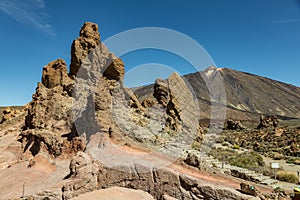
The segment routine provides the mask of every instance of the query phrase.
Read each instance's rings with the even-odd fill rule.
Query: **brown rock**
[[[165,107],[167,106],[169,99],[169,91],[167,83],[161,79],[156,79],[154,86],[154,91],[153,96],[157,99],[158,103],[164,106]]]
[[[16,112],[9,109],[4,109],[3,111],[3,115],[2,119],[0,123],[1,124],[7,121],[9,121],[15,117],[16,113]]]
[[[127,199],[134,200],[154,200],[154,198],[148,193],[140,190],[136,190],[120,187],[113,187],[105,189],[99,190],[98,190],[84,194],[74,198],[74,200],[88,200],[92,199],[103,200],[110,200],[114,199],[123,200],[129,200]]]
[[[102,165],[92,160],[91,156],[80,151],[72,160],[70,164],[70,174],[65,181],[66,183],[62,189],[63,195],[62,193],[63,199],[70,199],[83,193],[117,186],[129,188],[136,190],[140,190],[148,192],[156,199],[177,199],[198,200],[202,199],[227,200],[243,200],[249,199],[249,195],[244,195],[233,189],[227,188],[224,186],[211,185],[198,180],[198,179],[187,175],[183,175],[168,168],[160,169],[159,170],[136,164],[131,167],[121,165],[116,168],[101,167]]]
[[[197,169],[200,165],[199,157],[196,155],[190,152],[189,152],[185,160],[184,161],[185,163],[194,167],[197,167]]]
[[[90,52],[100,45],[100,35],[98,31],[98,25],[90,22],[85,22],[80,31],[80,37],[73,41],[71,49],[71,57],[70,74],[76,76],[77,73],[80,67]]]
[[[198,105],[194,98],[192,93],[190,89],[185,82],[177,73],[173,73],[168,79],[168,83],[170,94],[170,100],[167,105],[166,112],[168,114],[168,118],[173,118],[169,121],[175,122],[175,124],[171,126],[176,127],[177,131],[181,130],[188,133],[190,136],[194,136],[197,132],[199,124],[198,117],[199,113],[198,112]]]
[[[105,70],[103,74],[103,76],[110,80],[123,81],[124,75],[125,74],[124,65],[123,61],[119,58],[114,58],[116,59],[109,60],[108,63],[110,63],[108,67]]]
[[[152,97],[153,98],[149,97],[147,97],[141,102],[143,103],[141,103],[144,108],[148,108],[151,107],[156,104],[156,102],[154,98]]]
[[[126,98],[129,98],[129,104],[131,108],[136,109],[137,112],[140,113],[144,112],[145,110],[146,109],[142,106],[137,97],[131,90],[132,89],[127,89],[126,87],[125,91],[127,96],[129,96]]]
[[[101,174],[101,166],[100,166],[93,162],[93,159],[89,155],[82,152],[78,152],[78,154],[71,160],[70,165],[70,174],[68,178],[73,180],[64,185],[62,189],[63,193],[63,199],[70,199],[75,196],[77,196],[84,193],[96,190],[98,186],[98,182],[97,177],[100,172]]]
[[[45,87],[50,89],[55,87],[58,86],[66,86],[70,85],[72,81],[71,80],[68,76],[67,66],[66,65],[65,61],[61,59],[58,59],[54,61],[49,63],[48,65],[43,68],[42,83]]]
[[[276,130],[277,125],[278,127],[279,122],[277,117],[275,116],[265,116],[261,115],[260,118],[260,122],[257,128],[259,129],[268,128],[275,128]]]
[[[243,126],[243,125],[240,121],[236,121],[229,119],[227,121],[226,129],[231,130],[243,130],[247,127]]]

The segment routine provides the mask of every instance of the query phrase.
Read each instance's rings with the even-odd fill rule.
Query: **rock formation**
[[[158,103],[162,105],[165,109],[166,115],[166,119],[165,126],[164,130],[176,133],[181,131],[185,131],[189,132],[194,135],[197,131],[198,125],[198,105],[194,98],[192,93],[190,89],[185,82],[177,73],[174,73],[165,81],[158,79],[155,82],[154,87],[154,91],[153,96],[157,99]]]
[[[257,128],[259,129],[266,128],[275,128],[276,130],[277,125],[278,127],[279,122],[277,117],[273,115],[274,116],[265,116],[261,115],[260,118],[260,122]]]
[[[229,119],[227,121],[226,129],[231,130],[242,130],[246,128],[240,121],[236,121]]]
[[[71,49],[71,57],[70,74],[76,76],[83,62],[92,50],[93,50],[100,45],[100,35],[98,29],[98,25],[90,22],[85,22],[80,31],[80,37],[73,41]]]
[[[13,110],[8,109],[4,109],[3,112],[3,116],[1,122],[0,120],[0,124],[1,124],[14,118],[16,115],[17,114],[15,110],[11,111]]]
[[[166,107],[169,100],[169,91],[167,83],[161,79],[156,79],[155,83],[153,87],[154,87],[154,91],[153,95],[162,106],[163,104],[163,107]]]
[[[114,186],[118,186],[141,190],[148,192],[156,199],[162,199],[163,197],[168,199],[172,198],[190,200],[202,200],[206,199],[223,200],[237,200],[250,199],[249,196],[240,193],[232,189],[217,186],[206,183],[187,175],[182,175],[170,169],[164,169],[158,170],[147,167],[146,166],[136,165],[131,169],[127,169],[126,166],[120,166],[119,169],[114,169],[103,167],[95,162],[93,163],[89,155],[80,152],[72,160],[70,166],[70,180],[63,188],[63,199],[70,199],[84,192],[96,190],[96,189],[107,188]]]
[[[56,181],[57,185],[34,195],[34,199],[62,199],[66,200],[91,191],[117,186],[146,191],[156,199],[172,199],[201,200],[205,199],[224,200],[238,200],[249,199],[249,196],[240,193],[234,189],[216,185],[200,179],[180,173],[168,167],[159,169],[132,162],[132,165],[121,164],[114,168],[109,167],[95,157],[93,150],[97,149],[101,154],[102,147],[108,146],[108,140],[113,147],[123,143],[110,136],[116,133],[122,136],[123,142],[138,142],[159,150],[167,155],[176,156],[181,155],[193,140],[200,143],[203,137],[202,130],[199,126],[198,115],[198,105],[190,88],[178,74],[174,73],[166,80],[156,80],[153,97],[146,100],[141,104],[136,96],[131,90],[123,88],[124,64],[122,60],[109,51],[105,45],[101,43],[97,25],[87,21],[81,28],[79,37],[72,42],[70,73],[68,74],[66,63],[61,59],[51,62],[43,69],[42,80],[38,85],[32,101],[29,105],[24,127],[18,140],[22,143],[22,152],[31,153],[29,164],[33,170],[39,163],[35,160],[38,154],[59,162],[66,157],[72,157],[69,167],[70,173],[62,180]],[[191,155],[185,161],[195,166],[199,164]],[[155,157],[164,161],[170,161],[162,156]],[[162,130],[161,118],[165,118],[163,126],[166,129]],[[51,163],[51,170],[55,171],[56,165]],[[109,153],[110,148],[103,156],[109,157]],[[158,102],[153,102],[155,97]],[[153,145],[159,143],[158,147]],[[32,166],[33,160],[36,164]]]

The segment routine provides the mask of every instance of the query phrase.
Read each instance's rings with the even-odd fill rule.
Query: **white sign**
[[[274,169],[279,169],[279,163],[271,163],[271,168]]]

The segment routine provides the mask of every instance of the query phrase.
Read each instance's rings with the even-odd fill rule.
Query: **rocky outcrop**
[[[276,128],[278,126],[279,122],[277,117],[275,116],[265,116],[261,115],[260,118],[260,122],[257,128],[259,129],[268,128]]]
[[[240,121],[236,121],[229,119],[227,121],[226,129],[229,130],[243,130],[247,127],[243,126],[243,125]]]
[[[187,132],[194,136],[196,133],[199,125],[198,116],[199,112],[198,111],[198,105],[193,96],[192,91],[181,77],[177,73],[173,73],[168,79],[168,85],[170,93],[170,99],[167,105],[166,109],[167,117],[166,124],[166,128],[170,130],[174,130],[175,132],[182,131]]]
[[[70,120],[71,116],[71,108],[72,104],[71,89],[73,82],[68,76],[66,63],[62,59],[58,59],[58,60],[51,62],[43,68],[42,82],[38,83],[38,86],[34,95],[33,96],[33,101],[29,104],[28,113],[26,118],[25,129],[43,128],[54,129],[56,125],[60,124],[60,126],[64,125],[71,128]]]
[[[112,54],[100,41],[100,35],[98,31],[98,25],[87,21],[82,27],[78,38],[73,41],[71,51],[71,55],[70,74],[69,75],[65,61],[61,59],[51,62],[43,68],[42,80],[38,85],[32,101],[29,106],[23,133],[21,134],[22,138],[19,140],[24,142],[24,147],[30,144],[39,144],[38,148],[34,145],[34,149],[40,149],[43,145],[48,152],[55,156],[59,156],[64,152],[71,155],[75,152],[80,151],[85,149],[85,141],[81,141],[78,136],[86,136],[87,141],[89,141],[90,136],[99,132],[106,134],[116,130],[111,116],[113,92],[121,90],[124,73],[124,65],[123,61]],[[39,152],[39,150],[35,150],[34,152]]]
[[[135,165],[132,169],[125,166],[121,166],[117,169],[103,167],[98,163],[92,161],[90,156],[84,153],[79,153],[76,157],[72,159],[70,166],[70,175],[67,180],[69,181],[63,188],[63,199],[70,199],[81,193],[103,188],[109,188],[113,186],[127,187],[128,188],[145,191],[149,193],[156,199],[170,199],[172,197],[177,199],[194,200],[202,200],[206,199],[219,200],[237,200],[250,199],[249,196],[241,194],[235,190],[222,186],[218,186],[203,182],[202,181],[187,175],[180,174],[170,169],[162,169],[158,170],[140,165]]]
[[[70,165],[70,173],[68,177],[67,178],[72,180],[63,186],[62,190],[63,194],[63,199],[70,199],[75,196],[77,196],[84,193],[96,190],[98,187],[98,175],[102,173],[103,170],[101,166],[96,164],[93,160],[91,156],[82,152],[78,152],[78,154],[71,160]]]
[[[124,76],[125,74],[124,65],[123,61],[119,58],[115,58],[115,60],[112,56],[111,60],[107,61],[110,63],[105,70],[103,74],[103,76],[110,80],[123,81]]]
[[[51,89],[57,86],[61,86],[67,91],[71,94],[71,92],[67,90],[70,89],[70,85],[72,85],[72,80],[69,78],[68,73],[67,67],[65,61],[62,59],[58,59],[54,61],[49,63],[48,65],[43,68],[42,81],[42,83],[46,88]]]
[[[141,105],[145,108],[147,108],[151,107],[156,104],[156,102],[154,98],[150,96],[151,97],[147,97],[142,101]]]
[[[77,72],[78,73],[79,69],[90,52],[100,45],[100,35],[98,29],[98,25],[90,22],[85,22],[80,31],[80,37],[73,41],[71,49],[71,57],[70,74],[76,76]]]
[[[201,162],[199,158],[196,154],[189,152],[185,160],[184,161],[185,163],[189,165],[197,168],[199,167]]]
[[[8,108],[9,109],[4,109],[3,112],[3,116],[0,122],[0,124],[2,124],[7,121],[9,121],[16,117],[16,116],[18,113],[18,111],[16,110],[12,110]]]
[[[56,157],[63,154],[70,156],[75,152],[84,150],[85,146],[79,138],[73,128],[72,115],[73,98],[72,97],[73,85],[74,81],[69,77],[67,67],[65,61],[61,59],[57,59],[43,68],[42,81],[38,83],[38,86],[31,102],[28,107],[28,112],[25,121],[24,131],[22,132],[20,141],[22,141],[24,147],[24,151],[29,150],[33,156],[37,155],[42,150],[44,150]]]
[[[154,86],[154,91],[153,96],[157,99],[158,103],[162,105],[164,107],[166,107],[168,103],[169,99],[169,91],[167,83],[164,80],[160,79],[156,79],[153,88]]]
[[[129,100],[129,104],[131,108],[135,109],[135,112],[140,113],[144,112],[146,111],[144,106],[142,106],[142,105],[139,101],[136,95],[129,89],[125,88],[126,93],[128,97],[127,97]]]

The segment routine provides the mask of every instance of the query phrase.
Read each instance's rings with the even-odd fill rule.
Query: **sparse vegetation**
[[[298,183],[298,177],[296,176],[297,175],[291,172],[282,171],[278,171],[276,174],[278,180],[280,181],[292,183]]]
[[[235,157],[233,157],[229,159],[229,163],[232,165],[233,165],[244,168],[251,169],[258,167],[264,167],[265,165],[265,164],[261,155],[255,152],[247,152],[239,154]]]
[[[293,164],[300,165],[300,158],[298,157],[293,157],[289,158],[286,162],[289,164]]]
[[[266,166],[263,160],[263,157],[258,153],[253,151],[249,152],[238,153],[235,149],[224,149],[218,148],[220,149],[216,149],[212,150],[210,154],[217,159],[221,161],[222,160],[226,163],[243,168],[249,169],[265,175],[270,175],[272,172],[270,168],[271,167]]]

